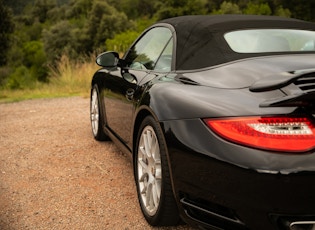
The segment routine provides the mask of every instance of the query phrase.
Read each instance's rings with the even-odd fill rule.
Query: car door
[[[109,76],[104,79],[107,92],[104,92],[105,109],[108,127],[118,136],[125,145],[131,147],[132,127],[133,116],[136,102],[136,96],[140,86],[160,75],[155,72],[166,72],[171,70],[171,57],[173,44],[172,33],[170,29],[162,27],[155,27],[145,32],[140,38],[129,50],[121,61],[122,65],[109,73]],[[161,58],[162,54],[166,52],[168,53],[171,48],[171,54],[167,54],[166,62],[162,62]]]

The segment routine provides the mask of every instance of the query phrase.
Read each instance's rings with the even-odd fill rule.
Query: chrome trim
[[[306,229],[311,230],[315,230],[315,221],[295,221],[291,223],[290,224],[290,230],[298,230],[302,229],[300,230]]]

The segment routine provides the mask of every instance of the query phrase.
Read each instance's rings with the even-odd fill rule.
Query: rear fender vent
[[[313,69],[312,72],[302,73],[296,77],[287,80],[285,85],[284,82],[279,88],[287,95],[282,97],[270,99],[265,101],[260,104],[260,107],[268,107],[291,106],[300,106],[306,107],[315,108],[315,73]],[[262,88],[258,83],[256,86],[254,84],[254,89],[256,92],[260,92],[256,89],[267,89],[268,83],[266,87],[264,84]]]
[[[294,84],[302,90],[303,92],[308,93],[315,93],[315,73],[311,73],[302,76],[298,78],[294,81]]]

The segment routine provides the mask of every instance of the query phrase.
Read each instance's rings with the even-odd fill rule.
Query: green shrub
[[[15,70],[9,77],[7,82],[6,87],[10,89],[21,89],[32,88],[35,86],[36,82],[36,81],[27,67],[23,66],[20,66],[15,69]]]

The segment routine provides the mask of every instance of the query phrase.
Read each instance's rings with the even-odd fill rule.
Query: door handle
[[[125,97],[126,95],[127,100],[132,100],[135,92],[135,90],[131,88],[127,89],[126,93]]]

